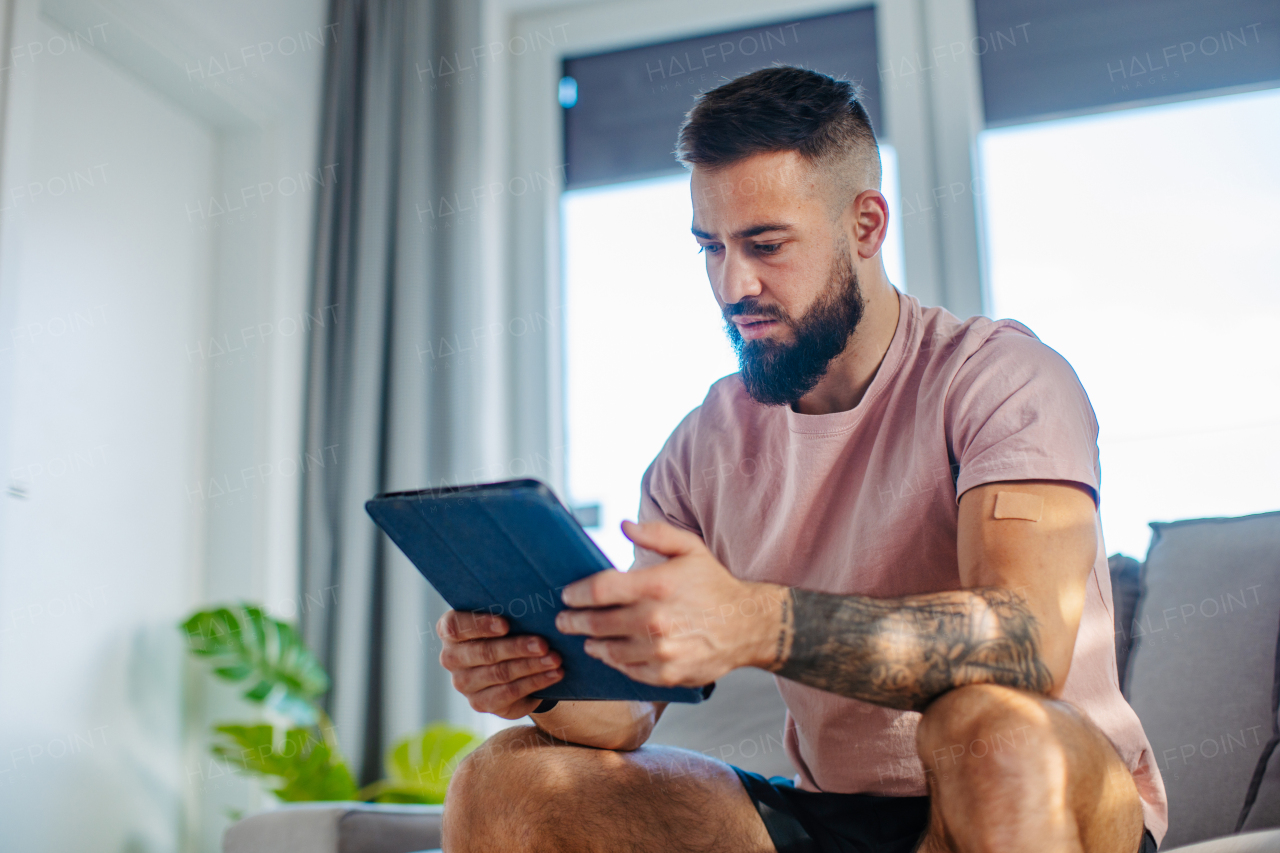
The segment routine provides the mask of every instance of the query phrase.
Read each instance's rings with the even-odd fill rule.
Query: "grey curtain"
[[[455,445],[449,413],[457,376],[440,376],[422,357],[423,347],[453,325],[459,306],[447,287],[435,230],[423,226],[420,201],[437,194],[432,178],[449,167],[450,148],[436,115],[449,107],[419,74],[436,51],[432,3],[334,0],[329,20],[338,22],[337,38],[328,52],[319,163],[333,165],[337,179],[321,190],[316,217],[311,322],[303,446],[323,456],[305,466],[301,539],[301,626],[305,640],[320,656],[334,679],[327,703],[345,753],[362,784],[381,776],[382,753],[391,741],[434,719],[448,716],[448,683],[438,666],[432,624],[442,605],[414,569],[376,529],[362,507],[377,492],[422,487],[445,478]]]

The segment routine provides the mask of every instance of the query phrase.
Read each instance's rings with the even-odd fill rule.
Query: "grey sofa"
[[[1168,791],[1172,824],[1160,849],[1192,853],[1280,853],[1280,759],[1268,762],[1280,736],[1280,512],[1230,519],[1204,519],[1152,524],[1153,536],[1145,563],[1116,555],[1110,560],[1116,615],[1116,649],[1122,687],[1145,726]],[[246,818],[227,830],[224,853],[409,853],[439,846],[440,807],[324,803],[285,807]],[[695,749],[765,775],[792,775],[780,735],[785,709],[771,676],[756,670],[740,670],[721,680],[713,697],[701,706],[670,706],[654,733],[653,742]]]

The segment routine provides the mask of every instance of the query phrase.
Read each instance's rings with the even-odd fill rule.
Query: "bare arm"
[[[1085,489],[1064,483],[1022,482],[987,485],[967,492],[961,499],[958,551],[963,589],[894,599],[834,595],[795,589],[783,600],[773,660],[764,667],[784,677],[837,694],[899,709],[922,710],[936,697],[955,687],[988,682],[1044,694],[1058,694],[1066,677],[1082,610],[1087,579],[1097,551],[1093,501]],[[994,504],[1000,490],[1029,495],[1042,509],[1039,520],[995,517]]]
[[[781,641],[784,651],[768,668],[786,678],[830,692],[889,707],[919,711],[948,689],[967,684],[994,683],[1046,694],[1052,685],[1052,677],[1040,656],[1039,624],[1022,596],[1010,590],[992,587],[889,599],[835,595],[792,588],[784,608]]]

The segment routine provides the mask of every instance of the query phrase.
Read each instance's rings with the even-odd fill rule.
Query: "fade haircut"
[[[676,157],[684,166],[716,170],[760,153],[790,150],[799,153],[806,162],[828,174],[833,214],[837,215],[861,190],[880,188],[882,164],[870,119],[859,98],[860,89],[848,82],[794,66],[775,66],[751,72],[700,95],[679,130]]]

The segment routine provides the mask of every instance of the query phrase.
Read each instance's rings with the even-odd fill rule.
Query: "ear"
[[[856,246],[859,257],[865,259],[872,258],[879,252],[887,234],[889,211],[887,201],[881,192],[874,189],[867,189],[858,194],[850,204],[849,209],[852,226],[851,243]]]

